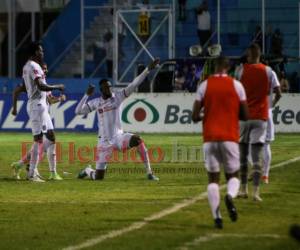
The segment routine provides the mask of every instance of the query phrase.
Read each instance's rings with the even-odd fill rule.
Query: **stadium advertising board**
[[[195,95],[187,93],[160,94],[154,93],[152,94],[134,94],[130,97],[126,99],[122,105],[122,111],[121,116],[123,123],[124,131],[145,132],[201,132],[202,128],[201,124],[193,124],[191,117],[191,110]],[[56,130],[75,131],[97,131],[97,126],[95,112],[91,113],[86,116],[76,116],[74,112],[76,106],[82,95],[78,94],[69,94],[65,102],[52,105],[50,111],[54,124]],[[300,132],[300,94],[284,94],[278,105],[273,109],[273,118],[277,132]],[[30,124],[28,121],[28,116],[26,110],[26,95],[22,95],[18,103],[18,116],[11,115],[11,103],[12,105],[11,95],[5,94],[0,94],[0,127],[2,131],[30,131]]]

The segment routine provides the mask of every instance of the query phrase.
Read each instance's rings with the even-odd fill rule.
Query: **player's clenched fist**
[[[63,84],[58,84],[57,87],[58,90],[63,91],[64,91],[65,87]]]
[[[160,60],[161,59],[157,58],[156,59],[149,63],[148,68],[150,70],[154,69],[160,62]]]
[[[86,90],[86,95],[90,96],[93,95],[95,88],[95,86],[91,84],[88,86],[87,92]]]

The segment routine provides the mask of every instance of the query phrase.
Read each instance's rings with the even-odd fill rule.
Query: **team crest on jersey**
[[[122,113],[122,121],[128,124],[131,124],[130,120],[135,120],[138,122],[146,122],[150,124],[156,123],[159,119],[159,113],[157,109],[150,103],[146,101],[144,100],[146,99],[136,99],[136,100],[129,104],[125,107]]]

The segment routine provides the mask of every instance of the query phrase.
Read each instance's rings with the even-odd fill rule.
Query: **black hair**
[[[99,86],[100,88],[102,84],[109,81],[108,79],[104,78],[102,78],[99,82]]]
[[[260,46],[256,43],[252,43],[247,49],[249,50],[254,57],[260,57],[261,55],[261,50]]]
[[[222,56],[220,56],[216,58],[215,59],[214,61],[215,69],[226,69],[230,68],[230,62],[228,58],[229,57]]]
[[[28,45],[27,52],[28,57],[35,56],[37,51],[38,51],[40,46],[42,46],[42,43],[39,41],[36,41],[32,42]]]

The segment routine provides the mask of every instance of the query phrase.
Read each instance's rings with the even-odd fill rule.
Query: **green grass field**
[[[92,159],[92,152],[88,153],[82,146],[94,147],[97,138],[95,134],[57,133],[57,141],[61,142],[62,156],[58,165],[58,173],[68,172],[64,176],[65,180],[60,182],[33,183],[23,180],[17,181],[12,178],[10,163],[20,158],[21,142],[32,140],[30,134],[0,133],[0,160],[1,164],[0,183],[0,249],[60,249],[79,245],[94,238],[100,240],[86,249],[234,249],[300,249],[300,244],[289,237],[288,232],[291,223],[300,223],[300,162],[295,162],[271,170],[270,184],[262,186],[263,203],[255,203],[251,200],[235,200],[239,213],[239,220],[235,223],[230,222],[223,201],[221,209],[224,220],[224,230],[213,229],[213,222],[205,195],[196,202],[174,211],[167,210],[177,204],[183,204],[206,191],[207,178],[203,166],[202,156],[198,154],[198,160],[191,160],[191,155],[187,159],[181,156],[174,157],[174,150],[186,146],[191,154],[192,147],[201,145],[202,141],[200,135],[190,134],[146,134],[142,136],[149,148],[159,147],[164,154],[164,161],[152,165],[160,179],[159,183],[146,180],[142,164],[129,162],[111,164],[105,181],[76,180],[77,172],[87,163],[79,162],[76,151],[81,148],[81,160]],[[272,146],[273,154],[272,165],[300,156],[300,134],[279,134]],[[39,168],[43,176],[48,176],[47,163],[45,160]],[[74,142],[75,156],[69,156],[68,149],[69,142]],[[154,159],[160,156],[156,150],[152,150]],[[167,211],[165,216],[159,212]],[[122,231],[110,232],[121,229],[127,229]],[[225,189],[222,189],[223,198]]]

